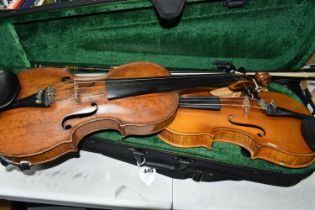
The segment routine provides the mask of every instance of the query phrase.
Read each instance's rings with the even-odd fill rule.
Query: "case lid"
[[[112,0],[104,2],[103,1],[88,5],[84,4],[74,7],[36,8],[32,11],[6,12],[0,20],[1,45],[0,58],[0,68],[18,70],[40,64],[45,65],[118,65],[134,61],[148,61],[155,62],[167,67],[206,69],[212,68],[213,60],[226,60],[231,61],[237,66],[242,66],[249,70],[268,70],[295,69],[301,67],[314,51],[315,13],[312,11],[315,5],[313,0],[247,0],[243,6],[230,8],[224,5],[240,5],[236,1],[223,1],[187,0],[182,14],[178,8],[183,7],[183,1],[177,0],[172,1],[176,6],[161,10],[165,17],[171,17],[180,13],[180,21],[176,24],[169,24],[159,17],[155,11],[152,2],[145,0],[132,0],[124,1]],[[153,1],[154,5],[161,5],[167,1]]]

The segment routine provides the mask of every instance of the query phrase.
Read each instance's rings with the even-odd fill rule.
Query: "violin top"
[[[214,142],[226,142],[238,145],[248,150],[252,159],[260,158],[283,166],[295,168],[304,167],[311,164],[315,161],[315,153],[307,143],[301,131],[301,119],[297,117],[285,116],[268,116],[265,109],[265,104],[272,103],[286,110],[306,116],[311,116],[307,109],[301,104],[289,97],[280,93],[268,92],[260,92],[261,100],[255,100],[242,97],[221,97],[219,101],[220,109],[213,110],[180,108],[177,112],[175,119],[164,130],[159,133],[159,137],[166,142],[174,146],[186,148],[189,147],[208,147],[210,150]]]

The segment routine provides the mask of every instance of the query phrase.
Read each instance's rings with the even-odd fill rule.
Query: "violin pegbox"
[[[258,85],[254,79],[246,76],[244,76],[243,79],[240,80],[232,83],[228,86],[230,90],[235,91],[240,91],[244,93],[246,95],[252,98],[259,99],[260,99],[259,94],[261,87],[259,86]]]

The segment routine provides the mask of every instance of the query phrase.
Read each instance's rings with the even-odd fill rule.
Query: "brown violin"
[[[183,75],[173,76],[164,68],[156,64],[145,62],[136,62],[112,68],[107,74],[99,76],[76,76],[72,74],[65,68],[36,68],[20,72],[17,76],[20,84],[20,90],[15,100],[7,100],[11,103],[2,103],[0,114],[0,155],[2,164],[14,164],[25,170],[32,165],[47,162],[67,153],[77,151],[79,142],[87,135],[96,131],[112,129],[120,132],[123,136],[132,135],[146,135],[158,132],[172,121],[176,113],[179,101],[179,90],[198,87],[206,87],[221,84],[226,84],[239,79],[237,75],[220,74],[198,75]]]
[[[307,166],[315,162],[315,122],[314,118],[304,106],[290,97],[279,93],[271,92],[261,92],[258,99],[245,96],[237,97],[189,96],[180,98],[180,107],[177,112],[176,116],[172,123],[159,133],[159,137],[167,143],[177,147],[187,148],[192,147],[208,147],[210,150],[214,142],[225,142],[238,145],[248,150],[252,159],[260,158],[282,166],[294,168],[299,168]]]

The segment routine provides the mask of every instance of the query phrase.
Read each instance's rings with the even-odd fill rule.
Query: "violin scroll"
[[[271,80],[271,77],[269,73],[265,72],[256,72],[255,77],[254,77],[258,85],[259,85],[263,87],[267,87]]]
[[[235,82],[234,82],[230,84],[228,85],[230,86],[228,86],[230,90],[235,91],[243,91],[244,89],[245,88],[254,89],[255,87],[254,83],[250,80],[240,80]]]

